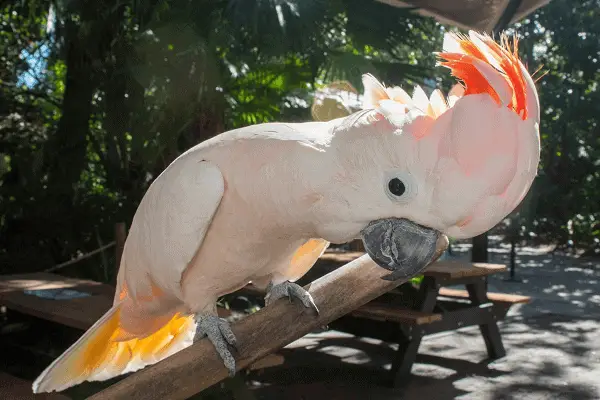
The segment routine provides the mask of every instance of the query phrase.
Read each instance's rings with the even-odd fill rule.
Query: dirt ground
[[[517,282],[506,281],[507,274],[489,279],[490,290],[531,296],[534,300],[529,304],[513,308],[500,326],[508,356],[493,362],[488,362],[484,343],[477,327],[425,337],[410,379],[402,389],[392,389],[385,386],[383,380],[394,356],[395,345],[334,331],[308,335],[283,349],[286,360],[284,365],[266,370],[260,376],[256,376],[252,392],[257,399],[309,399],[313,400],[394,399],[416,400],[427,399],[520,399],[570,399],[577,400],[600,399],[600,266],[597,260],[582,261],[571,257],[550,254],[546,248],[521,248],[518,253]],[[491,237],[491,262],[508,263],[509,248],[501,243],[498,237]],[[469,245],[460,244],[455,247],[455,257],[469,259]]]

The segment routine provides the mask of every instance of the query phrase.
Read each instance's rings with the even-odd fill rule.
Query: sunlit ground
[[[269,369],[259,376],[254,376],[254,395],[261,399],[442,399],[564,399],[583,400],[600,399],[600,293],[598,286],[600,267],[598,260],[582,260],[558,254],[551,255],[548,248],[525,247],[518,250],[516,276],[523,281],[507,281],[508,272],[490,279],[490,290],[527,295],[533,298],[530,304],[514,307],[500,326],[508,356],[490,363],[478,327],[426,337],[423,342],[410,381],[401,389],[388,389],[382,382],[394,356],[395,345],[374,339],[360,338],[334,331],[309,335],[293,343],[284,350],[286,362],[283,366]],[[501,237],[491,236],[490,263],[508,263],[510,246],[500,242]],[[458,243],[454,248],[455,258],[468,260],[470,245]]]

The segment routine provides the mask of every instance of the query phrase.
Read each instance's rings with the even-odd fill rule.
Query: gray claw
[[[229,376],[234,376],[236,372],[235,360],[228,348],[228,344],[234,347],[236,346],[236,339],[230,327],[229,323],[225,320],[213,315],[196,315],[195,318],[197,324],[194,342],[207,336],[222,359],[229,372]]]
[[[269,284],[268,293],[265,298],[266,306],[281,298],[288,297],[290,301],[294,297],[300,300],[305,307],[314,309],[318,314],[319,311],[310,293],[297,284],[288,281],[275,285]]]

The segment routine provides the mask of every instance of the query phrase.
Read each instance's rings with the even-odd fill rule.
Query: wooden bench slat
[[[63,325],[78,329],[85,330],[92,326],[110,307],[113,302],[108,297],[102,296],[92,296],[84,298],[65,300],[58,300],[44,299],[22,293],[13,293],[9,296],[4,296],[0,297],[0,304],[5,305],[9,309],[13,310],[42,319],[54,322]]]
[[[8,275],[0,276],[0,304],[19,312],[75,328],[86,330],[111,307],[114,293],[114,287],[94,281],[70,278],[55,274],[43,273],[37,273]],[[26,294],[23,290],[47,290],[49,289],[68,289],[86,293],[91,296],[63,300],[47,299],[31,294]]]
[[[112,305],[112,298],[105,295],[93,295],[86,297],[61,300],[47,299],[22,292],[15,291],[0,294],[0,303],[13,310],[74,328],[85,330],[92,326]]]
[[[13,400],[69,400],[70,398],[62,394],[56,393],[50,393],[34,394],[32,391],[32,382],[19,378],[13,376],[3,372],[0,372],[0,399]]]
[[[423,325],[442,320],[442,314],[436,313],[428,313],[407,309],[400,308],[392,305],[372,303],[369,303],[361,307],[351,313],[353,316],[378,320],[395,322],[416,325]]]
[[[454,279],[492,275],[506,270],[506,266],[501,264],[477,263],[473,263],[457,261],[437,261],[429,266],[424,272],[424,275],[447,279]]]
[[[114,287],[94,281],[66,277],[58,274],[39,272],[41,273],[14,274],[12,275],[0,275],[0,296],[5,293],[12,292],[21,292],[27,289],[32,290],[55,289],[70,289],[88,292],[92,294],[105,295],[111,297],[114,295]]]
[[[490,301],[495,302],[503,302],[517,304],[529,303],[531,301],[531,297],[519,295],[513,294],[499,293],[493,292],[487,292],[487,296]],[[456,298],[468,299],[469,295],[466,290],[462,290],[445,288],[441,288],[438,295],[447,297]]]

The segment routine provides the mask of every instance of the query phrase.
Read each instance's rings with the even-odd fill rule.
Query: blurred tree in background
[[[555,0],[512,28],[521,38],[521,50],[530,70],[542,69],[547,74],[538,81],[538,89],[542,107],[540,128],[542,148],[541,166],[539,175],[531,192],[517,216],[522,232],[542,243],[552,243],[586,250],[587,254],[600,254],[600,0],[583,0],[575,1]]]
[[[310,121],[310,107],[315,89],[332,80],[348,80],[361,92],[360,75],[368,71],[385,82],[409,88],[415,84],[447,90],[452,80],[444,68],[436,68],[434,51],[440,50],[445,27],[434,21],[379,2],[359,0],[16,0],[0,2],[0,273],[41,270],[113,240],[113,223],[130,220],[149,183],[181,152],[199,142],[231,128],[275,120]],[[600,193],[598,166],[600,147],[597,120],[600,1],[555,0],[515,28],[523,39],[521,48],[532,69],[542,64],[549,74],[541,80],[543,169],[525,209],[518,213],[523,230],[546,242],[569,243],[591,248],[600,236],[598,197]],[[81,271],[91,279],[106,279],[97,267],[82,269],[79,263],[69,272]],[[88,264],[98,266],[98,258],[91,258]]]
[[[251,0],[204,1],[200,0],[91,0],[73,1],[15,0],[2,3],[0,14],[2,30],[0,133],[0,272],[41,270],[113,240],[113,223],[123,220],[129,222],[149,183],[182,151],[227,129],[274,120],[310,120],[311,94],[320,83],[334,79],[347,79],[358,85],[362,72],[373,72],[386,81],[419,81],[433,74],[435,60],[432,51],[442,44],[438,24],[381,3],[356,0],[307,0],[297,1]]]

